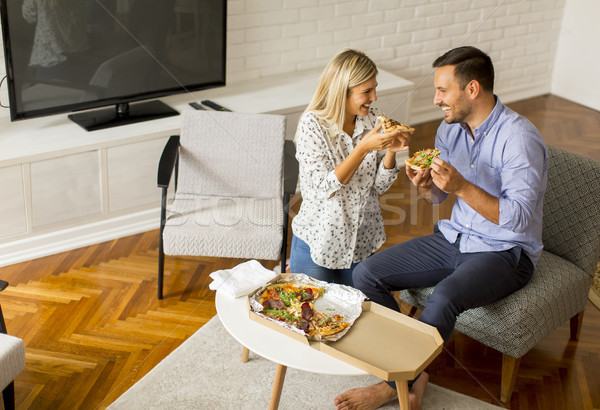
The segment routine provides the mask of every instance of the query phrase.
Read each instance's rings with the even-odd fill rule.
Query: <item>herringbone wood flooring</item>
[[[17,409],[93,409],[106,407],[215,314],[214,295],[208,288],[210,272],[236,266],[242,260],[206,258],[167,257],[165,287],[166,300],[156,300],[156,274],[158,230],[35,260],[0,268],[0,277],[11,284],[0,296],[9,333],[23,338],[26,345],[26,369],[16,380]],[[579,342],[570,342],[568,323],[551,334],[523,358],[512,401],[504,407],[514,409],[600,409],[600,312],[588,302]],[[501,355],[460,334],[456,334],[447,344],[445,350],[429,369],[431,382],[498,405]],[[533,121],[548,143],[600,160],[600,113],[553,96],[544,96],[509,105]],[[452,200],[436,209],[420,201],[417,206],[412,206],[410,185],[401,176],[389,192],[381,197],[388,238],[385,247],[431,231],[435,219],[449,217]],[[412,144],[414,148],[431,146],[438,121],[418,126]],[[271,269],[277,262],[263,261]],[[293,209],[297,210],[299,201],[296,197]]]

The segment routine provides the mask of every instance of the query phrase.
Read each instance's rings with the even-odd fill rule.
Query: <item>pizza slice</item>
[[[350,323],[346,321],[344,317],[338,314],[327,315],[320,312],[316,312],[310,322],[309,335],[331,336],[332,335],[340,332],[350,325]]]
[[[430,149],[430,148],[415,152],[411,158],[405,159],[406,164],[410,166],[414,170],[424,170],[430,168],[434,158],[440,155],[440,151],[436,148]]]
[[[407,132],[412,133],[415,129],[407,125],[403,124],[398,121],[389,118],[383,115],[380,115],[376,118],[383,124],[382,127],[383,132],[386,133],[396,130],[399,130],[403,132]]]
[[[291,305],[293,301],[299,301],[303,302],[308,301],[314,301],[322,294],[323,290],[320,288],[303,285],[297,285],[290,283],[276,283],[268,286],[259,297],[258,302],[264,306],[265,302],[270,299],[280,301],[287,307]]]
[[[324,289],[305,285],[300,285],[289,283],[279,283],[270,285],[264,290],[258,300],[263,307],[262,313],[269,317],[295,327],[310,335],[330,336],[343,330],[350,325],[343,316],[336,314],[328,315],[317,311],[313,303],[322,294]]]

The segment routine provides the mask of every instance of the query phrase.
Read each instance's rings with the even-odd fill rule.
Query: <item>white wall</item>
[[[433,83],[431,64],[435,58],[450,48],[468,44],[477,46],[488,52],[494,61],[497,71],[496,91],[505,103],[550,92],[552,81],[552,67],[555,59],[565,0],[270,0],[228,0],[228,31],[227,82],[243,81],[324,66],[331,56],[344,47],[351,47],[363,50],[382,68],[416,83],[409,122],[418,123],[440,117],[440,110],[432,105]],[[7,102],[5,83],[0,94],[3,103]],[[0,109],[0,116],[8,116],[8,110]]]
[[[435,58],[450,48],[467,44],[478,46],[490,54],[495,63],[497,71],[496,89],[504,103],[550,92],[552,70],[548,69],[554,61],[565,0],[536,0],[532,1],[512,0],[396,0],[348,1],[336,0],[229,0],[229,28],[228,81],[246,80],[273,74],[323,66],[334,53],[347,46],[364,50],[380,67],[415,83],[410,122],[417,123],[441,117],[439,110],[432,105],[433,83],[431,64]]]
[[[600,47],[598,43],[600,36],[600,25],[598,21],[600,14],[600,0],[567,0],[560,32],[558,47],[555,59],[552,81],[552,93],[600,111],[600,82],[598,78],[598,68],[600,64]]]

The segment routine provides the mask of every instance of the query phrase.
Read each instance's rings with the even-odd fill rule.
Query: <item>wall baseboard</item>
[[[155,208],[122,216],[59,230],[6,243],[0,245],[0,267],[22,262],[76,249],[123,237],[158,229],[160,224],[160,208]]]
[[[587,94],[570,89],[572,88],[553,85],[552,93],[557,96],[587,107],[600,112],[600,98],[596,95]]]

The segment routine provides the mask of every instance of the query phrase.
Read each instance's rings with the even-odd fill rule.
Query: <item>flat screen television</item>
[[[88,110],[83,112],[70,114],[69,118],[88,130],[92,130],[179,114],[160,100],[137,102],[179,93],[183,93],[225,85],[226,57],[226,0],[0,0],[0,8],[11,121],[69,112]]]

